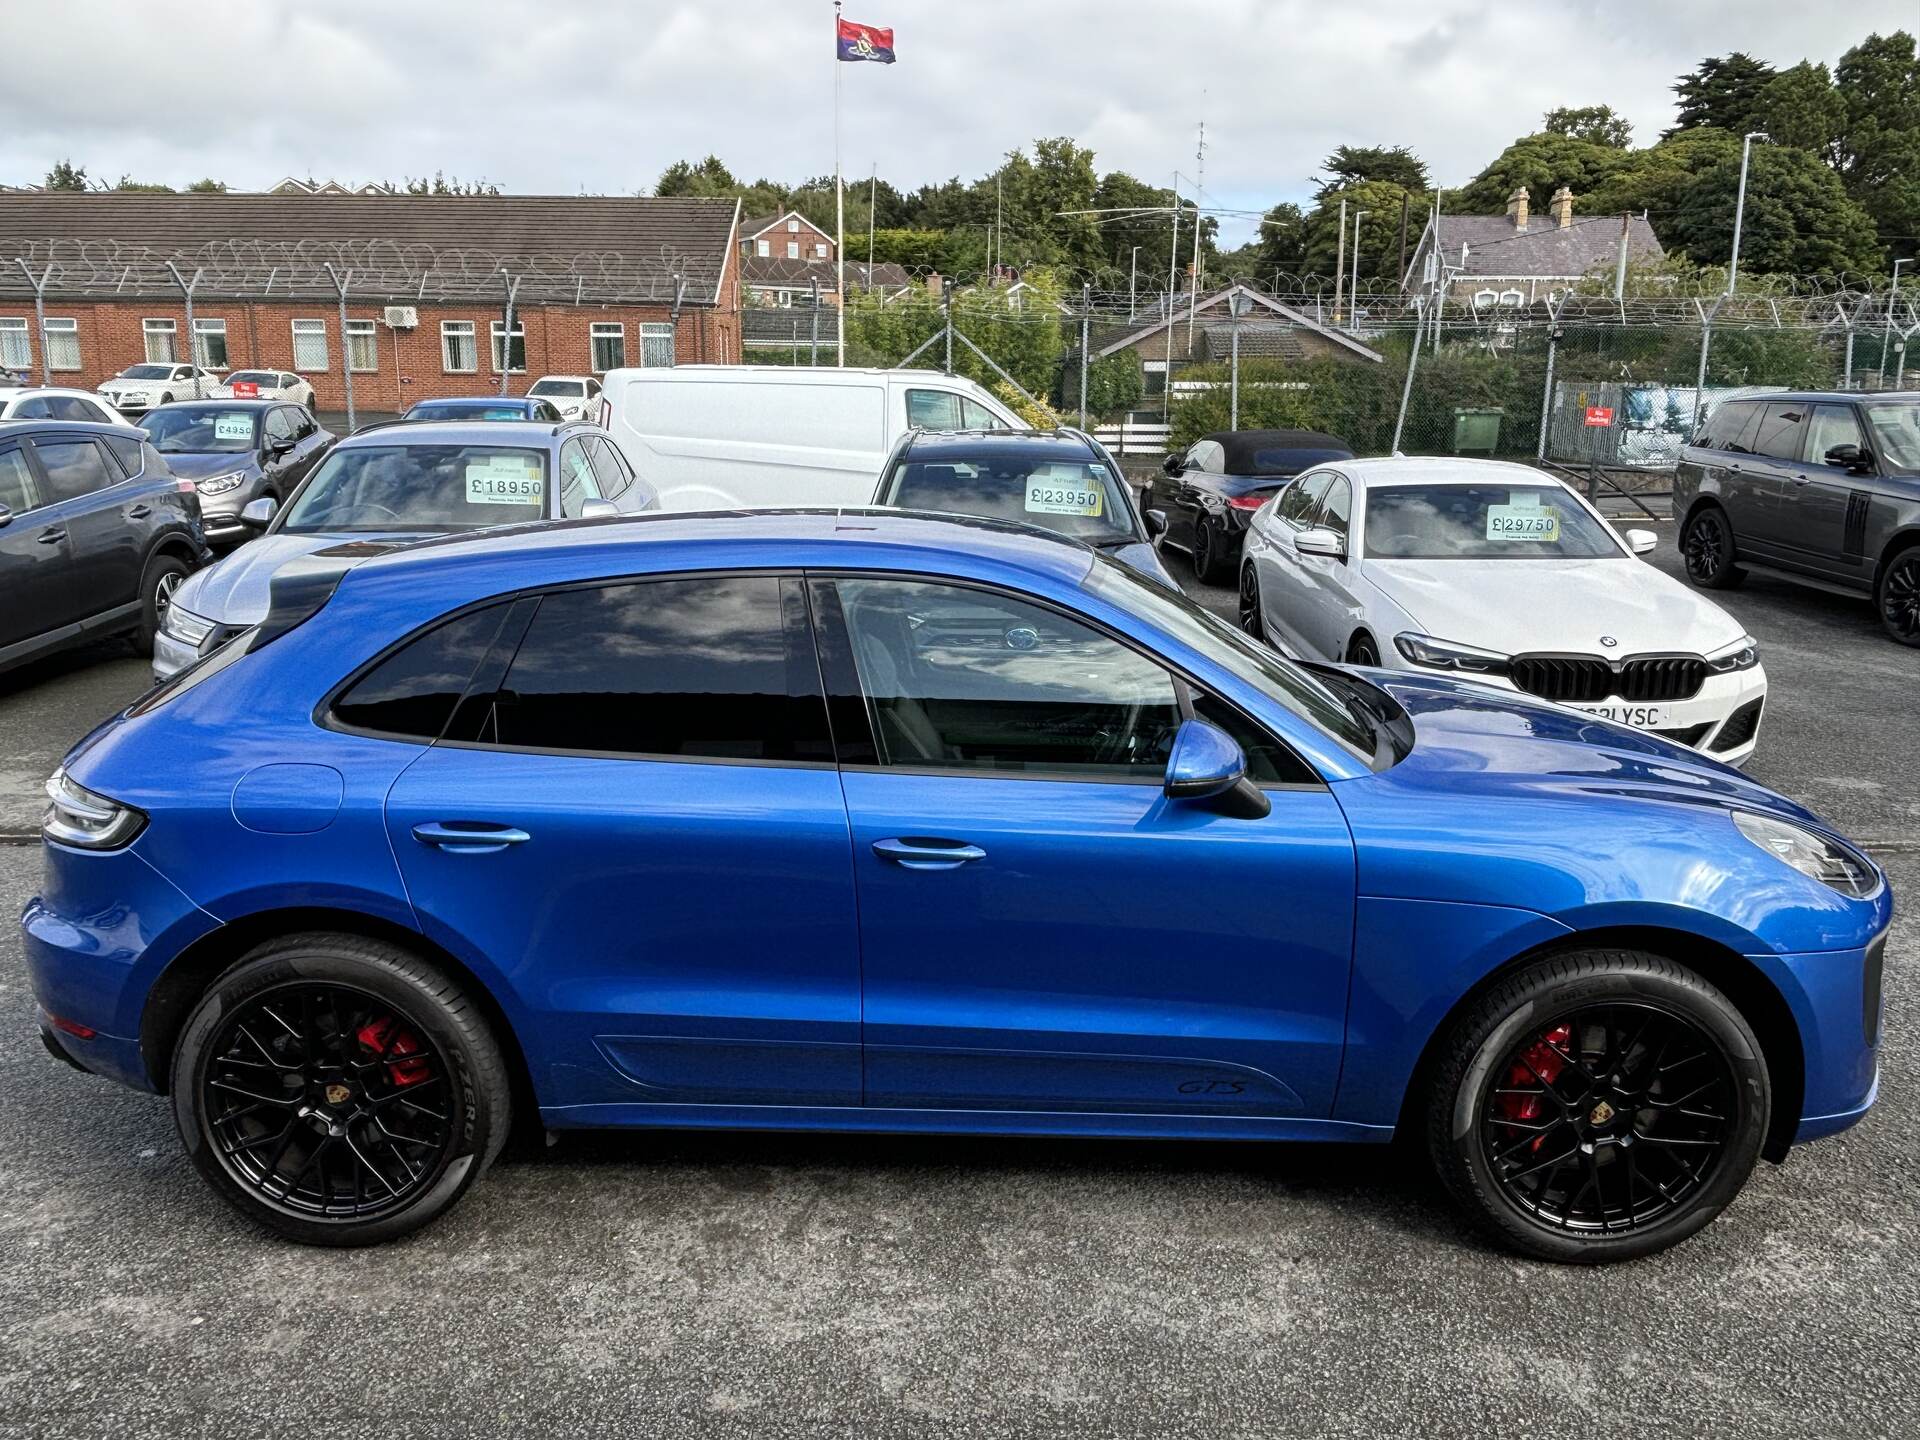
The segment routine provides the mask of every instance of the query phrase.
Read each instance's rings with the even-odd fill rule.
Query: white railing
[[[1143,422],[1129,419],[1121,423],[1101,425],[1093,430],[1094,437],[1119,455],[1161,455],[1167,452],[1171,426],[1163,422]]]

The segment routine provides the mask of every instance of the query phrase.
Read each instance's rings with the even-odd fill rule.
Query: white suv
[[[208,396],[213,388],[221,383],[219,377],[201,367],[183,363],[165,362],[136,364],[128,367],[117,376],[102,383],[97,392],[121,413],[142,413],[156,405]]]

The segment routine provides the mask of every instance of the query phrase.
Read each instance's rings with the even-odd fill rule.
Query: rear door
[[[1297,625],[1311,652],[1334,660],[1342,659],[1358,623],[1359,606],[1353,581],[1354,556],[1349,552],[1343,557],[1308,555],[1294,551],[1291,568],[1297,587]],[[1303,529],[1327,529],[1347,541],[1353,504],[1353,485],[1345,475],[1330,472],[1313,512],[1306,517]]]
[[[101,441],[89,434],[41,433],[28,438],[27,446],[37,464],[43,492],[48,498],[47,523],[60,525],[68,535],[81,619],[112,611],[137,601],[144,558],[142,543],[154,502],[137,487],[122,484],[121,472]]]
[[[0,503],[7,515],[0,527],[0,655],[12,646],[63,628],[81,618],[84,604],[72,573],[72,557],[64,522],[49,518],[40,484],[21,441],[0,441]]]
[[[482,953],[507,975],[539,1033],[528,1052],[549,1058],[535,1079],[544,1103],[580,1108],[567,1119],[620,1121],[619,1106],[860,1104],[860,970],[847,822],[800,582],[774,575],[733,573],[578,586],[496,608],[497,637],[473,678],[448,732],[395,782],[386,810],[392,845],[423,927],[457,953]],[[343,700],[341,720],[381,729],[382,691]],[[448,670],[427,655],[422,671]]]
[[[1745,488],[1753,503],[1730,512],[1741,548],[1773,560],[1802,554],[1794,532],[1798,521],[1796,485],[1802,478],[1801,465],[1812,406],[1797,402],[1766,402],[1751,441],[1753,453],[1744,460]]]
[[[1310,472],[1289,484],[1276,503],[1261,513],[1262,534],[1270,543],[1258,548],[1254,558],[1260,588],[1263,621],[1269,632],[1279,637],[1294,654],[1333,660],[1341,659],[1340,652],[1324,652],[1309,636],[1318,629],[1311,613],[1312,595],[1317,586],[1310,569],[1320,558],[1299,555],[1294,542],[1319,510],[1333,473],[1323,470]]]

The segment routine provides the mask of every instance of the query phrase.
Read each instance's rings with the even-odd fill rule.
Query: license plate
[[[1587,713],[1621,724],[1644,729],[1666,728],[1668,711],[1663,706],[1601,705],[1575,707]]]

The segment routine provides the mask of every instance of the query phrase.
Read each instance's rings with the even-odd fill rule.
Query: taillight
[[[83,1040],[90,1040],[96,1037],[97,1032],[92,1028],[59,1016],[51,1016],[51,1023],[55,1029]]]
[[[1272,497],[1273,491],[1229,497],[1228,503],[1231,508],[1243,511],[1253,511],[1262,507]]]
[[[197,483],[189,479],[176,479],[176,487],[179,493],[198,495]]]

